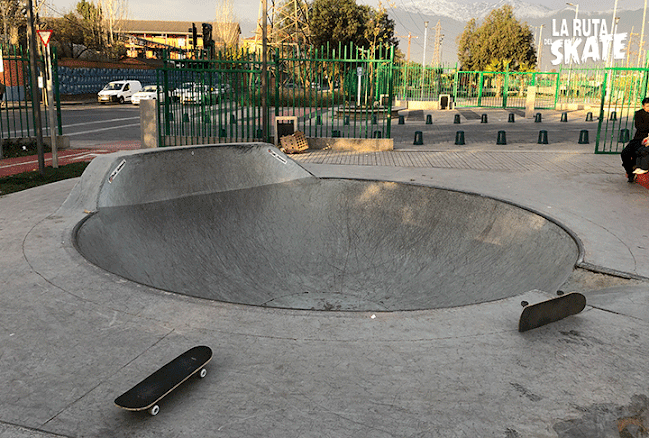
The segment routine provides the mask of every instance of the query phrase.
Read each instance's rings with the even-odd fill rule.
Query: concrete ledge
[[[393,139],[366,139],[344,138],[308,138],[309,148],[312,149],[323,149],[330,148],[334,150],[341,151],[369,152],[392,151],[394,148],[394,143]]]
[[[570,111],[583,110],[584,108],[584,104],[570,103],[565,103],[561,104],[557,104],[556,110],[566,110]]]

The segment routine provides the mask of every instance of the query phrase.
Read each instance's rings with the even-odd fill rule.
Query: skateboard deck
[[[168,394],[192,376],[198,373],[199,377],[203,378],[206,374],[205,365],[212,359],[212,350],[206,346],[197,346],[180,355],[162,367],[114,400],[115,404],[119,407],[128,410],[134,411],[149,410],[150,415],[156,415],[159,411],[158,402]]]
[[[586,298],[581,293],[573,292],[534,304],[529,305],[525,305],[519,321],[519,332],[523,332],[554,322],[558,321],[569,316],[577,314],[585,308],[586,302]]]

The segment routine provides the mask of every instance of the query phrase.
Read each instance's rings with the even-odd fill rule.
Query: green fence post
[[[608,72],[605,72],[604,77],[602,84],[601,100],[600,107],[600,114],[598,124],[597,132],[596,136],[595,153],[603,153],[599,148],[600,144],[600,140],[601,130],[604,119],[604,110],[606,91],[606,87],[608,75]]]

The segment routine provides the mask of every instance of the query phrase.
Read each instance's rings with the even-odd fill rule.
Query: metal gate
[[[1,98],[0,113],[0,131],[3,141],[9,139],[28,138],[36,136],[35,121],[35,116],[32,105],[32,90],[38,91],[46,102],[45,92],[31,83],[30,66],[28,52],[17,46],[0,46],[0,52],[2,59],[2,71],[0,71],[0,81],[5,87],[5,92]],[[58,127],[58,134],[62,135],[61,128],[60,106],[57,79],[55,74],[54,81],[55,94],[54,98],[57,111]],[[48,118],[42,116],[43,130],[43,135],[49,135]],[[53,70],[56,74],[56,54],[53,50]]]
[[[647,85],[649,77],[649,68],[610,68],[605,72],[601,88],[601,101],[595,153],[619,153],[634,134],[634,112],[641,108],[641,100],[647,96]]]
[[[296,129],[311,137],[390,138],[393,85],[392,81],[393,49],[380,47],[374,52],[355,46],[316,49],[288,45],[273,49],[267,65],[267,107],[262,109],[262,59],[256,52],[240,52],[218,53],[215,60],[165,60],[165,66],[158,71],[159,97],[159,144],[163,146],[265,140],[264,133],[273,134],[276,118],[289,117],[296,119]],[[268,120],[269,126],[263,127],[263,120]],[[268,116],[263,118],[263,111],[268,111]]]

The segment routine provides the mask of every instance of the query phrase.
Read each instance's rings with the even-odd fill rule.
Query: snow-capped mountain
[[[438,16],[450,18],[457,21],[466,22],[470,18],[476,18],[480,20],[486,17],[492,10],[497,9],[506,4],[512,5],[516,18],[523,19],[542,18],[552,14],[551,10],[545,6],[535,5],[518,0],[501,0],[495,4],[484,1],[470,4],[461,4],[451,0],[403,0],[396,6],[400,9],[413,13],[418,13]]]

